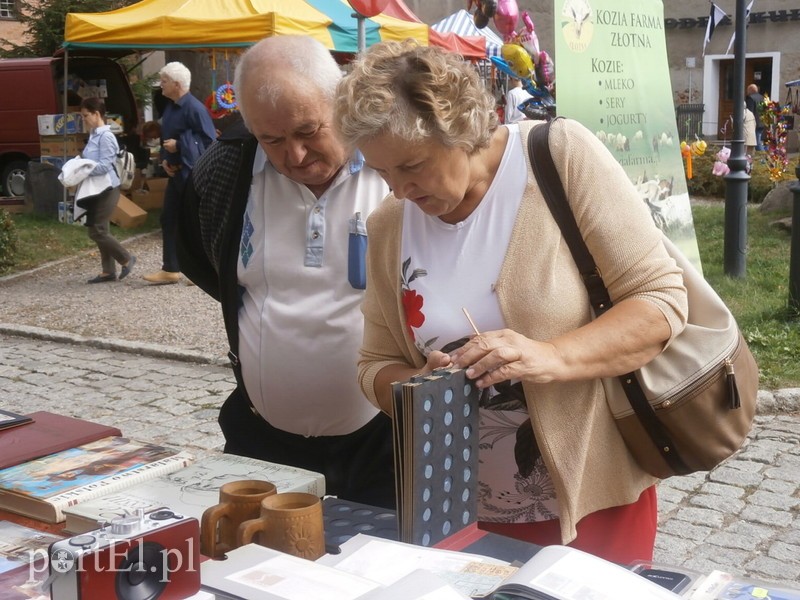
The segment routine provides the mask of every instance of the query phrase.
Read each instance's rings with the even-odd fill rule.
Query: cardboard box
[[[110,131],[115,134],[123,133],[124,129],[124,124],[122,115],[114,113],[106,113],[106,124],[110,127]]]
[[[39,134],[43,136],[58,135],[65,133],[70,134],[83,133],[83,124],[81,115],[78,113],[67,113],[67,115],[61,114],[53,114],[37,115]]]
[[[168,177],[162,177],[160,178],[149,178],[145,179],[145,186],[149,191],[154,192],[159,192],[163,194],[167,186],[169,179]]]
[[[146,221],[147,215],[146,211],[139,207],[126,196],[121,194],[117,205],[109,220],[120,228],[134,228],[142,225]]]
[[[131,200],[140,207],[146,211],[163,208],[164,194],[169,178],[148,178],[143,180],[135,180],[134,184],[129,193]]]
[[[45,136],[40,136],[40,156],[61,157],[71,158],[79,155],[85,146],[86,140],[84,134],[71,134],[66,136],[61,135]]]
[[[146,211],[163,208],[164,192],[155,192],[140,188],[133,187],[128,193],[130,195],[130,199],[139,207]]]

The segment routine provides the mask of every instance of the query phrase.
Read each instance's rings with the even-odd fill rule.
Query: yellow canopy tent
[[[101,13],[69,13],[66,18],[64,47],[69,48],[120,48],[143,49],[211,48],[250,46],[266,36],[304,34],[315,37],[333,52],[357,52],[358,22],[346,0],[143,0],[128,7]],[[428,26],[423,23],[415,23],[381,14],[365,20],[366,46],[385,40],[416,39],[421,45],[428,45]]]

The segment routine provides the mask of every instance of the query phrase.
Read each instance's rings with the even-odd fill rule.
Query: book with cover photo
[[[63,509],[74,504],[114,492],[187,466],[193,460],[191,455],[158,445],[113,436],[59,452],[18,465],[0,470],[0,508],[44,521],[56,523],[64,520]]]
[[[111,436],[121,436],[120,430],[113,427],[77,418],[45,411],[38,411],[23,417],[31,420],[23,427],[15,427],[4,430],[0,429],[0,470],[54,453]]]
[[[128,514],[134,514],[140,507],[145,513],[166,507],[185,516],[200,519],[205,510],[219,502],[219,489],[223,484],[237,480],[262,480],[274,483],[279,492],[306,492],[321,497],[325,492],[325,480],[322,474],[303,469],[230,454],[217,454],[200,458],[189,466],[128,488],[120,492],[107,495],[65,509],[65,531],[74,534],[83,533],[97,528],[98,524]]]
[[[33,565],[18,565],[13,569],[0,573],[0,600],[51,600],[50,594],[41,587],[48,569],[48,561],[38,555]]]
[[[0,524],[0,574],[24,565],[28,565],[38,558],[47,559],[49,545],[64,538],[61,536],[43,532],[1,519]]]

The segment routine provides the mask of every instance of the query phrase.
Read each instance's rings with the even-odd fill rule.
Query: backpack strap
[[[586,245],[571,209],[549,147],[549,131],[553,120],[544,124],[531,127],[528,137],[528,153],[532,169],[549,209],[558,225],[576,263],[588,293],[590,302],[597,317],[613,305],[599,270],[591,254]],[[635,372],[617,377],[638,419],[668,465],[676,472],[690,472],[684,462],[679,456],[670,436],[656,415],[654,410],[648,401]]]
[[[118,139],[115,134],[110,131],[111,130],[107,130],[102,134],[105,136],[111,136],[116,144],[118,149],[114,155],[114,159],[112,162],[112,166],[119,179],[121,180],[122,176],[117,166],[117,160],[122,156],[125,150],[125,146],[120,144]]]

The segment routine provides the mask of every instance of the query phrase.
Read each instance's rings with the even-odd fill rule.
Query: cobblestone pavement
[[[197,362],[197,357],[157,351],[154,345],[137,347],[127,343],[118,346],[122,351],[85,344],[68,343],[70,339],[21,337],[0,333],[0,406],[16,412],[47,410],[117,426],[128,437],[182,447],[198,455],[220,451],[223,440],[216,423],[217,411],[234,384],[228,367]],[[776,393],[760,392],[759,411],[779,412],[759,415],[748,443],[739,453],[711,472],[668,479],[659,485],[660,517],[657,541],[656,561],[667,564],[680,565],[706,573],[714,569],[800,586],[800,413],[796,412],[800,390],[784,390]]]

